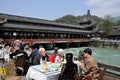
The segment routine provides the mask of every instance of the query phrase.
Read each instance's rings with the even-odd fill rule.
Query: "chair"
[[[106,66],[103,68],[104,69],[99,72],[98,80],[103,80],[104,74],[105,76],[106,69],[107,67]],[[85,75],[81,75],[80,78],[80,80],[91,80],[93,79],[89,76],[86,77]]]
[[[106,65],[103,69],[103,70],[100,71],[98,78],[98,80],[103,80],[104,74],[105,76],[106,68],[107,68]]]
[[[21,76],[16,76],[12,75],[14,76],[8,76],[4,79],[7,80],[21,80]]]
[[[91,76],[89,76],[81,75],[80,78],[80,80],[92,80]]]
[[[26,58],[24,54],[19,54],[16,56],[15,63],[16,70],[21,70],[23,72],[21,73],[20,71],[21,75],[24,73],[24,69],[26,62]],[[19,73],[19,72],[18,71],[18,73]]]
[[[15,62],[15,65],[18,67],[24,67],[26,59],[24,55],[17,55]]]

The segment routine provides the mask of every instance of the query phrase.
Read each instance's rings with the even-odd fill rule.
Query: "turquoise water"
[[[91,48],[93,52],[93,54],[92,55],[96,58],[98,62],[106,63],[111,65],[115,65],[120,67],[120,50],[118,49],[102,48],[90,47],[82,47],[78,48],[74,48],[66,49],[65,52],[67,53],[68,52],[72,52],[77,58],[79,51],[80,50],[84,50],[86,48]]]
[[[65,49],[65,53],[72,52],[74,55],[75,56],[77,57],[79,54],[79,50],[84,50],[86,48],[91,48],[93,52],[93,54],[92,55],[96,58],[98,62],[100,62],[112,65],[119,66],[120,68],[120,50],[118,49],[104,48],[88,47],[82,47],[78,48],[73,48]]]

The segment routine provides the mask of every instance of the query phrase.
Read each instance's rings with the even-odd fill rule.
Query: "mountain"
[[[120,26],[120,16],[116,17],[113,17],[112,20],[114,22],[114,26]]]
[[[99,17],[94,15],[89,15],[91,16],[86,15],[78,16],[70,15],[66,15],[62,17],[55,20],[54,21],[68,24],[72,24],[79,25],[80,22],[86,21],[90,19],[91,20],[95,23],[97,24],[103,19]]]
[[[111,19],[115,22],[120,20],[120,16],[116,17],[114,17]]]
[[[78,24],[77,21],[76,16],[72,15],[66,15],[62,17],[55,20],[57,22],[59,22],[69,24]]]

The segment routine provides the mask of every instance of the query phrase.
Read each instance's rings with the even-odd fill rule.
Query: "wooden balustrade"
[[[119,66],[111,65],[110,64],[105,64],[105,63],[98,62],[99,68],[103,68],[106,67],[105,78],[106,76],[109,76],[109,78],[115,79],[114,80],[120,80],[120,67]],[[109,79],[108,79],[109,80]],[[111,79],[110,80],[111,80]]]
[[[48,43],[53,43],[61,41],[67,41],[69,43],[76,41],[76,40],[80,42],[88,41],[90,39],[81,38],[79,39],[19,39],[17,40],[22,40],[20,41],[28,43],[35,42],[33,43],[43,41],[43,42],[46,41],[44,42],[48,41]],[[6,39],[6,41],[11,42],[13,42],[18,39]]]

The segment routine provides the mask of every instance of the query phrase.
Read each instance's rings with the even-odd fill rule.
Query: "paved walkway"
[[[27,80],[25,76],[23,76],[22,75],[21,80]],[[2,80],[1,77],[0,80]]]
[[[24,77],[23,75],[21,80],[27,80],[25,76]]]

